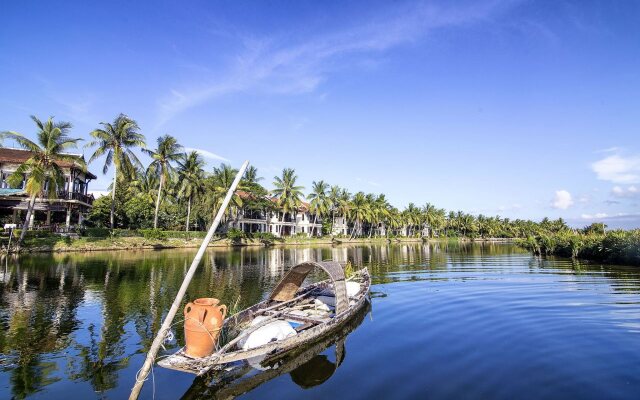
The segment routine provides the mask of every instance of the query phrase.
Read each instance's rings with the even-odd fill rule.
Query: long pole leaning
[[[237,174],[219,210],[189,269],[186,274],[181,286],[169,311],[149,350],[143,366],[136,376],[136,381],[129,397],[130,400],[136,400],[151,369],[155,360],[157,353],[171,325],[196,270],[199,265],[208,245],[212,238],[245,171],[249,163],[248,159],[243,164]]]

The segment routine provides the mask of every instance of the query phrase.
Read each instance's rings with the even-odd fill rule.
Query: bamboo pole
[[[136,376],[136,381],[129,397],[130,400],[137,400],[143,385],[155,360],[156,355],[172,323],[188,287],[203,256],[208,245],[211,240],[240,181],[249,163],[245,161],[238,172],[210,228],[197,253],[185,277],[173,303],[164,321],[153,342],[145,360],[144,364]]]

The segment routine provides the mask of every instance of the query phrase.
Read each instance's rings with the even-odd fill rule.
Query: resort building
[[[80,225],[88,212],[92,207],[94,197],[88,191],[88,183],[97,177],[82,168],[81,164],[73,161],[61,160],[56,162],[64,173],[65,179],[64,187],[58,187],[57,199],[40,198],[36,200],[30,223],[30,227],[37,225],[43,228],[59,231],[64,231],[76,224]],[[2,224],[9,223],[21,224],[28,207],[29,198],[24,189],[27,177],[24,176],[21,185],[13,188],[8,185],[8,177],[23,163],[30,158],[32,153],[26,150],[7,148],[0,147],[0,220]],[[84,160],[83,155],[71,155],[80,160]]]
[[[348,224],[346,218],[342,216],[338,217],[335,217],[334,219],[332,231],[332,235],[335,236],[341,235],[346,236],[349,234],[348,231]]]
[[[311,236],[322,236],[322,224],[320,218],[314,221],[314,216],[309,211],[309,203],[302,202],[297,212],[289,213],[284,213],[280,211],[262,210],[253,210],[245,208],[240,208],[235,211],[235,217],[230,220],[227,227],[240,230],[247,233],[268,232],[278,237],[290,236],[302,233]],[[245,199],[249,198],[252,194],[242,191],[237,191],[238,196]],[[277,202],[277,198],[266,198],[273,202]]]

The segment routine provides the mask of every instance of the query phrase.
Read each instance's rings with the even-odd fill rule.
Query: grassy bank
[[[200,246],[206,232],[195,232],[150,230],[120,230],[95,229],[85,231],[82,237],[70,237],[44,232],[29,232],[19,252],[62,252],[149,249],[195,248]],[[303,246],[353,244],[422,243],[423,239],[419,237],[408,238],[404,237],[358,237],[350,239],[349,237],[333,237],[328,236],[311,238],[300,236],[277,238],[270,235],[258,235],[250,238],[233,236],[231,237],[215,237],[208,247],[259,246]],[[476,241],[508,242],[513,240],[498,238],[478,239],[456,238],[428,239],[432,242],[442,242],[453,241],[457,242]],[[3,238],[2,247],[6,248],[8,238]]]
[[[136,235],[126,234],[118,234],[98,237],[92,236],[85,236],[73,238],[50,234],[28,234],[19,252],[64,252],[118,250],[145,249],[196,248],[200,246],[204,236],[197,232],[187,237],[184,232],[176,237],[170,232],[163,232],[159,234]],[[230,239],[225,237],[215,237],[208,247],[259,246],[301,246],[370,243],[422,242],[421,238],[395,238],[391,239],[381,238],[337,238],[326,237],[316,238],[290,237],[279,239],[251,238]]]
[[[517,239],[516,243],[538,255],[553,255],[577,258],[616,264],[640,266],[640,229],[628,231],[617,230],[601,234],[597,233],[563,232],[553,234],[533,236],[523,239]]]

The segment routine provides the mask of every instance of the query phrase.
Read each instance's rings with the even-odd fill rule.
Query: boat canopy
[[[319,268],[325,271],[328,275],[333,284],[336,301],[336,314],[339,314],[347,310],[349,305],[346,288],[344,269],[338,262],[303,262],[293,267],[278,284],[271,294],[270,299],[277,301],[287,301],[293,299],[307,276],[314,268]]]

